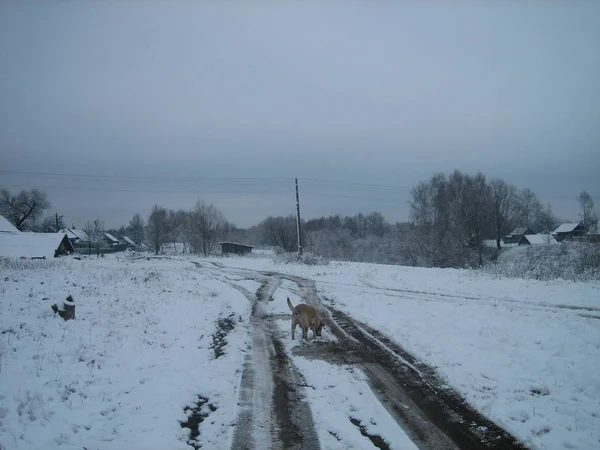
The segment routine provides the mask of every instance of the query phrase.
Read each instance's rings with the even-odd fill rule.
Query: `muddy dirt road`
[[[243,293],[253,305],[250,321],[252,337],[249,351],[244,363],[239,401],[240,412],[235,427],[231,449],[317,449],[321,448],[312,413],[327,414],[323,411],[312,411],[305,392],[306,384],[294,363],[294,358],[300,357],[323,360],[330,364],[353,366],[365,374],[372,392],[394,421],[409,437],[418,449],[519,449],[524,447],[513,437],[467,405],[460,396],[443,384],[434,370],[408,353],[397,343],[319,298],[313,281],[295,276],[269,272],[258,272],[226,268],[217,264],[197,263],[204,270],[209,270]],[[289,339],[289,335],[283,335],[274,321],[282,318],[268,315],[266,305],[283,282],[295,284],[294,291],[303,301],[316,307],[324,319],[327,331],[336,337],[334,341],[298,346],[293,353],[286,352],[282,339]],[[347,421],[360,430],[365,439],[365,448],[398,448],[394,443],[385,441],[381,436],[369,434],[359,422],[349,417]],[[257,292],[250,292],[241,285],[240,280],[252,280],[261,284]]]

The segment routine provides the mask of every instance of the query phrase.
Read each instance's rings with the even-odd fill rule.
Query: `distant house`
[[[534,235],[535,233],[531,228],[527,227],[518,227],[513,229],[509,234],[502,239],[505,245],[509,245],[513,244],[518,245],[521,241],[525,235]]]
[[[233,254],[240,255],[250,254],[253,247],[254,246],[242,244],[229,242],[219,242],[219,245],[221,245],[222,255]]]
[[[581,237],[585,236],[588,230],[583,224],[573,222],[571,223],[564,223],[559,226],[554,232],[555,237],[558,242],[565,240],[569,240],[574,238]]]
[[[527,227],[517,227],[508,235],[519,236],[530,235],[534,235],[535,233],[531,228]]]
[[[54,233],[0,233],[0,257],[42,259],[55,257],[74,253],[75,249],[66,234]]]
[[[4,217],[0,215],[0,234],[4,233],[8,233],[12,234],[16,233],[20,233],[20,231]]]
[[[86,232],[80,229],[74,228],[67,228],[61,230],[57,233],[66,234],[69,239],[74,246],[86,246],[90,239]]]
[[[119,244],[123,245],[126,248],[132,248],[136,247],[136,245],[133,240],[126,236],[124,236],[119,239]]]
[[[549,245],[558,243],[554,237],[550,234],[535,234],[531,235],[527,235],[523,236],[518,245]]]
[[[100,242],[103,244],[109,246],[119,245],[119,240],[111,234],[107,232],[105,232],[101,235]]]

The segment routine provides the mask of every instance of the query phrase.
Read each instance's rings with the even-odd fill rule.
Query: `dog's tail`
[[[292,312],[296,313],[296,311],[294,307],[289,298],[288,296],[287,301],[287,303],[289,308]]]

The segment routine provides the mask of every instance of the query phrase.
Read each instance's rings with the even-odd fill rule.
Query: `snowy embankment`
[[[529,280],[500,278],[472,271],[413,268],[370,264],[342,263],[310,267],[293,264],[278,265],[268,260],[232,258],[220,260],[228,265],[259,270],[275,270],[315,279],[321,299],[388,335],[420,359],[437,368],[440,375],[478,410],[534,448],[556,449],[561,448],[600,449],[600,283],[544,282]]]
[[[250,304],[244,296],[224,283],[202,274],[188,261],[172,259],[127,259],[123,255],[96,259],[2,262],[0,327],[0,448],[15,449],[71,448],[132,449],[189,449],[190,428],[180,426],[196,409],[199,414],[187,425],[197,430],[195,419],[209,413],[211,419],[200,423],[200,443],[208,444],[205,448],[222,448],[229,439],[236,416],[237,387],[246,343]],[[51,304],[60,304],[70,293],[76,302],[76,320],[64,321],[52,311]]]

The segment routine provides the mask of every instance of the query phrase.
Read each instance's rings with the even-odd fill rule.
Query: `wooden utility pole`
[[[302,256],[302,250],[301,233],[300,216],[299,195],[298,184],[298,180],[296,176],[295,180],[296,196],[297,218],[297,229],[298,251],[298,258],[299,260]]]
[[[56,231],[57,232],[61,231],[59,226],[60,222],[59,222],[63,217],[63,215],[59,216],[58,213],[55,213]]]

